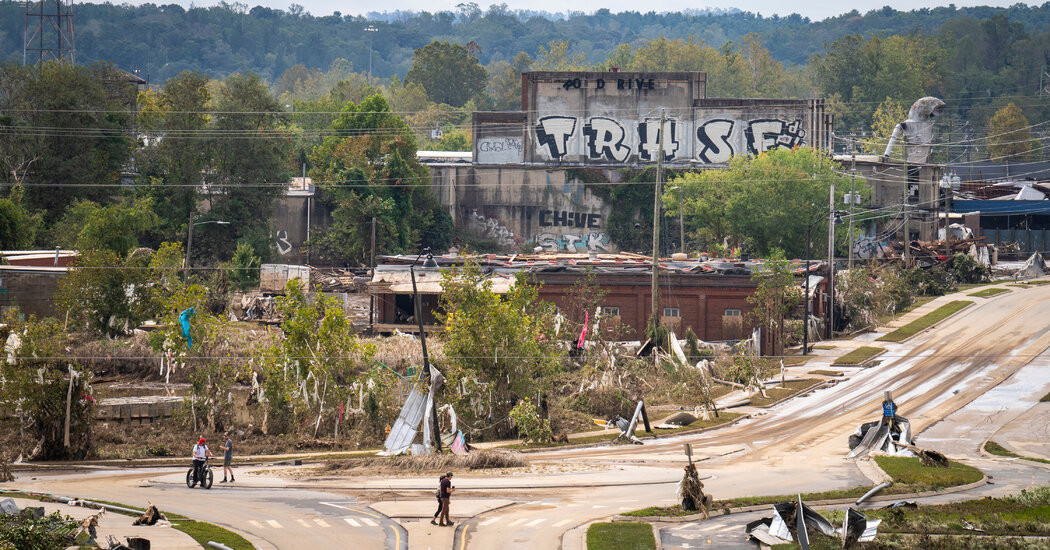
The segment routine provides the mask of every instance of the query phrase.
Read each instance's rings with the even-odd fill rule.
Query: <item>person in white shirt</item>
[[[202,436],[193,448],[193,459],[194,479],[203,485],[203,467],[207,456],[214,456],[207,447],[205,438]]]

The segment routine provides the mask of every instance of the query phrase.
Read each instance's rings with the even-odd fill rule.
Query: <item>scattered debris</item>
[[[809,550],[811,532],[828,537],[841,538],[844,548],[849,548],[858,542],[869,542],[875,538],[880,520],[867,520],[864,515],[852,508],[848,509],[842,528],[836,528],[824,517],[802,502],[800,494],[797,502],[785,501],[773,505],[773,516],[764,518],[748,523],[745,527],[746,534],[751,538],[767,545],[786,544],[797,541],[802,550]]]
[[[878,421],[865,423],[860,426],[856,432],[849,437],[849,446],[851,450],[846,458],[855,458],[864,456],[873,451],[880,451],[894,455],[911,455],[912,451],[907,449],[912,443],[909,421],[905,418],[901,417],[896,414],[897,407],[892,398],[891,392],[886,391],[883,406],[883,417]]]
[[[663,422],[655,427],[659,429],[674,429],[689,425],[696,421],[697,417],[687,412],[681,411],[664,419]]]
[[[146,511],[131,524],[134,525],[142,525],[153,526],[160,520],[166,520],[167,518],[158,510],[156,506],[149,502]]]
[[[700,480],[698,473],[692,460],[692,446],[686,443],[685,448],[689,463],[684,468],[685,473],[677,488],[676,495],[681,502],[683,510],[691,511],[699,510],[705,520],[709,518],[708,511],[713,503],[713,499],[704,493],[703,489],[704,485]]]
[[[1028,259],[1019,270],[1015,273],[1015,277],[1020,278],[1034,278],[1044,276],[1047,272],[1045,260],[1040,252],[1035,252]]]
[[[0,514],[9,515],[19,515],[19,509],[13,499],[9,498],[0,501]]]
[[[913,509],[918,507],[917,503],[914,501],[899,501],[883,507],[883,509],[908,508]]]
[[[97,536],[97,527],[101,518],[106,513],[104,508],[97,513],[86,517],[80,522],[80,527],[73,536],[74,540],[82,532],[87,531],[89,536],[88,543],[90,544],[94,543]]]
[[[865,501],[883,490],[893,485],[893,481],[886,481],[874,487],[856,500],[855,504],[858,505],[862,504]]]

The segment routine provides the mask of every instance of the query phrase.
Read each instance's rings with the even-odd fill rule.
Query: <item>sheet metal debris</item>
[[[786,501],[774,504],[772,516],[764,518],[748,523],[745,527],[745,531],[749,538],[770,546],[795,542],[804,550],[809,550],[812,535],[820,535],[843,540],[843,548],[850,548],[858,542],[868,542],[874,539],[881,520],[869,520],[861,513],[852,508],[848,509],[841,528],[836,528],[823,516],[803,503],[800,494],[796,502]]]

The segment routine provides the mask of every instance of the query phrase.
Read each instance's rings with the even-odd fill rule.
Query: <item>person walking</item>
[[[441,501],[441,511],[439,519],[439,526],[452,526],[453,522],[449,519],[450,507],[450,498],[455,489],[451,484],[453,473],[448,471],[444,479],[440,480],[439,487],[439,497]]]
[[[441,496],[441,491],[440,486],[442,482],[446,479],[446,474],[442,474],[439,478],[439,488],[436,494],[437,504],[438,506],[436,510],[430,523],[434,525],[438,525],[437,520],[442,510],[443,506]]]
[[[223,470],[224,476],[221,483],[227,483],[227,473],[228,473],[230,483],[235,481],[232,468],[232,440],[228,432],[226,434],[226,442],[219,448],[224,452],[223,465]]]

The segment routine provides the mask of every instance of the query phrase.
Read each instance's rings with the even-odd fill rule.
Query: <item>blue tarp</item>
[[[1011,215],[1034,214],[1050,214],[1050,200],[1033,201],[1001,200],[952,200],[952,212],[961,213],[979,212],[984,215]]]

